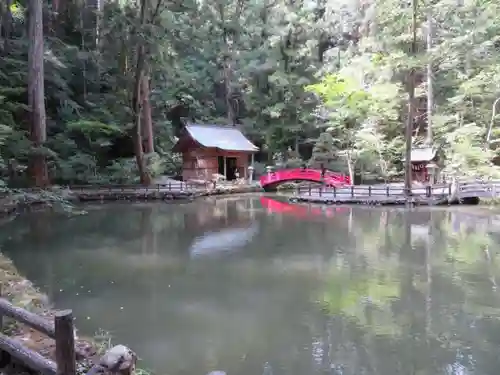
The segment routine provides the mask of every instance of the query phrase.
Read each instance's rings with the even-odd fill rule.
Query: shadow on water
[[[111,330],[118,342],[128,344],[140,354],[146,365],[161,374],[203,374],[218,368],[230,374],[254,375],[353,374],[496,374],[499,367],[500,325],[499,267],[500,239],[496,233],[500,219],[494,215],[475,215],[456,209],[417,209],[412,211],[371,207],[316,207],[296,205],[267,197],[245,197],[237,200],[209,199],[182,205],[107,205],[89,209],[89,215],[70,218],[44,213],[27,216],[6,225],[0,235],[1,248],[12,258],[19,269],[46,292],[57,306],[75,309],[78,327],[87,334],[101,327]]]

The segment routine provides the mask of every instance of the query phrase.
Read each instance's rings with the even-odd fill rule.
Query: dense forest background
[[[446,175],[492,177],[500,175],[494,164],[498,140],[496,107],[500,99],[500,4],[494,0],[354,0],[52,0],[1,0],[0,81],[0,172],[4,183],[16,186],[78,183],[151,182],[157,174],[176,175],[180,159],[170,151],[182,121],[239,125],[262,150],[256,168],[258,173],[267,163],[294,167],[306,160],[313,164],[328,163],[330,168],[356,175],[362,173],[386,179],[402,176],[406,124],[412,131],[414,147],[425,144],[442,149],[446,157]]]

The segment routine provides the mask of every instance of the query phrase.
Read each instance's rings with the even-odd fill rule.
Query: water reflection
[[[201,256],[208,256],[219,255],[222,253],[228,253],[239,249],[247,244],[258,232],[259,227],[255,223],[246,228],[232,228],[221,230],[217,232],[207,232],[200,237],[196,237],[189,251],[192,257]]]
[[[206,200],[184,205],[109,205],[90,210],[89,215],[70,219],[40,213],[9,224],[0,234],[1,245],[23,272],[48,293],[57,306],[75,308],[78,327],[89,334],[102,327],[112,331],[118,341],[129,345],[141,354],[147,367],[173,375],[206,373],[212,370],[224,370],[229,374],[257,375],[349,374],[495,374],[499,366],[500,329],[499,262],[500,239],[497,234],[500,215],[460,209],[417,209],[412,211],[371,207],[315,207],[291,205],[280,200],[245,198],[229,200]]]

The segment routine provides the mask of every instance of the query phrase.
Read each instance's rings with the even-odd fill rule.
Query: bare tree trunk
[[[223,62],[223,76],[225,88],[225,97],[228,120],[229,124],[235,126],[236,124],[237,110],[233,96],[234,92],[232,87],[233,77],[232,65],[233,61],[233,43],[238,39],[237,35],[229,35],[225,28],[226,21],[226,16],[224,6],[220,5],[218,10],[221,22],[224,28],[222,37],[225,48]],[[236,2],[235,19],[239,19],[240,14],[242,10],[241,7],[241,2]]]
[[[347,159],[346,157],[347,162],[348,172],[351,184],[354,185],[354,180],[355,176],[354,169],[354,164],[353,160],[349,151],[348,150]]]
[[[150,93],[149,78],[147,75],[144,75],[141,83],[142,89],[142,116],[143,134],[145,142],[144,147],[144,151],[147,155],[154,152],[154,138],[151,108],[149,97]]]
[[[412,195],[411,161],[412,139],[414,114],[415,96],[415,70],[412,68],[409,73],[407,78],[408,98],[408,112],[405,136],[406,143],[405,158],[405,195],[407,199]],[[417,0],[412,0],[412,33],[411,54],[413,57],[416,53],[417,38],[416,36],[417,8]]]
[[[235,109],[233,105],[233,93],[231,83],[231,66],[230,61],[226,62],[225,73],[224,72],[225,77],[226,91],[226,98],[227,112],[229,124],[235,126],[236,124],[236,120]]]
[[[5,56],[9,54],[10,46],[10,41],[12,26],[12,16],[11,9],[12,0],[6,0],[4,5],[4,9],[2,9],[2,14],[1,27],[2,35],[4,39],[3,53]]]
[[[28,104],[31,112],[30,121],[31,119],[30,138],[34,147],[37,149],[32,157],[30,168],[31,175],[34,181],[35,186],[40,187],[46,187],[49,183],[46,159],[39,148],[43,146],[46,140],[46,116],[44,98],[44,51],[43,28],[43,15],[42,2],[38,0],[29,0],[29,34],[28,73]]]
[[[69,14],[69,7],[68,0],[53,0],[52,5],[53,16],[50,21],[51,23],[50,28],[54,34],[61,38],[65,35]]]
[[[427,129],[427,134],[426,141],[427,145],[431,146],[433,137],[432,126],[432,121],[434,101],[433,88],[433,80],[432,59],[430,59],[427,65]],[[432,12],[429,4],[429,8],[427,11],[427,33],[426,37],[427,45],[427,51],[429,58],[430,58],[430,52],[432,48],[432,39],[433,27]]]
[[[142,118],[141,93],[142,67],[143,63],[141,62],[144,58],[144,47],[140,45],[137,54],[137,61],[135,83],[134,88],[135,96],[133,105],[134,119],[135,122],[134,127],[134,132],[133,136],[134,140],[134,151],[141,184],[148,185],[151,183],[151,178],[147,170],[147,167],[145,162],[142,141],[142,131],[141,116]]]
[[[52,11],[57,14],[58,12],[59,14],[60,8],[60,0],[53,0],[52,3]],[[57,19],[57,16],[56,17]]]
[[[134,151],[141,184],[148,185],[151,183],[151,178],[148,172],[144,157],[142,142],[141,117],[142,107],[141,83],[144,75],[145,59],[146,57],[145,48],[141,40],[139,40],[139,44],[137,50],[137,56],[134,87],[132,103],[134,118],[134,132],[133,136],[134,142]],[[140,21],[141,26],[145,25],[146,9],[147,4],[146,0],[141,0]]]

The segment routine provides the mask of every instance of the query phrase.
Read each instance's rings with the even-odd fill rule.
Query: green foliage
[[[445,173],[457,177],[492,177],[499,174],[492,161],[498,153],[498,108],[494,111],[493,104],[500,95],[498,84],[500,77],[498,69],[498,35],[500,24],[494,14],[499,8],[499,4],[489,1],[458,6],[445,1],[438,1],[424,6],[419,2],[416,16],[417,24],[417,54],[410,54],[412,9],[394,0],[369,1],[366,8],[353,10],[350,14],[362,27],[359,43],[342,53],[342,64],[337,72],[327,71],[320,82],[306,87],[321,98],[322,126],[332,134],[340,156],[344,154],[351,169],[355,167],[373,171],[386,179],[401,173],[403,148],[402,136],[407,115],[406,111],[407,99],[405,94],[410,68],[415,70],[416,94],[413,143],[418,146],[427,132],[426,102],[428,89],[425,74],[428,63],[432,64],[433,76],[434,106],[432,116],[433,143],[444,150],[447,159]],[[425,49],[426,19],[430,13],[433,25],[432,49]],[[484,144],[489,127],[493,130],[489,145]]]
[[[495,16],[500,9],[498,4],[491,0],[457,7],[443,0],[419,8],[417,16],[417,55],[409,55],[411,10],[395,0],[370,0],[361,9],[358,3],[323,0],[316,3],[275,1],[240,2],[223,0],[185,1],[180,6],[165,0],[159,0],[158,14],[153,18],[155,1],[142,24],[137,6],[134,2],[106,2],[99,16],[99,34],[96,42],[95,22],[80,17],[86,11],[85,2],[72,3],[64,19],[64,27],[48,28],[45,38],[45,91],[47,114],[47,143],[36,151],[28,139],[27,76],[28,44],[26,11],[20,3],[12,8],[12,26],[9,38],[0,40],[0,170],[4,179],[12,184],[25,184],[29,156],[41,151],[48,157],[51,180],[59,184],[137,181],[132,160],[134,153],[131,138],[134,121],[132,104],[138,46],[146,46],[145,61],[150,82],[155,155],[146,157],[146,167],[154,175],[179,173],[180,159],[170,151],[182,117],[210,124],[237,120],[252,139],[262,146],[267,158],[288,167],[301,166],[305,148],[300,144],[313,138],[317,142],[310,164],[328,163],[328,167],[353,174],[363,170],[387,179],[401,174],[402,139],[406,113],[406,87],[409,68],[416,69],[418,112],[415,116],[415,144],[421,143],[426,131],[425,100],[426,94],[425,65],[432,62],[435,103],[433,118],[434,143],[443,148],[449,160],[448,171],[468,174],[495,175],[490,159],[498,153],[498,116],[492,114],[493,102],[500,96],[499,45],[500,24]],[[425,13],[428,9],[432,14],[435,26],[432,49],[425,50]],[[490,125],[492,132],[488,152],[480,152]],[[289,148],[299,144],[300,155],[283,157]],[[466,145],[460,139],[474,139],[474,148]],[[460,156],[466,151],[477,156]]]
[[[337,159],[337,154],[338,150],[335,143],[335,140],[329,132],[321,133],[314,146],[313,150],[313,154],[311,159],[309,163],[313,167],[317,168],[322,164],[326,167],[331,163]]]

